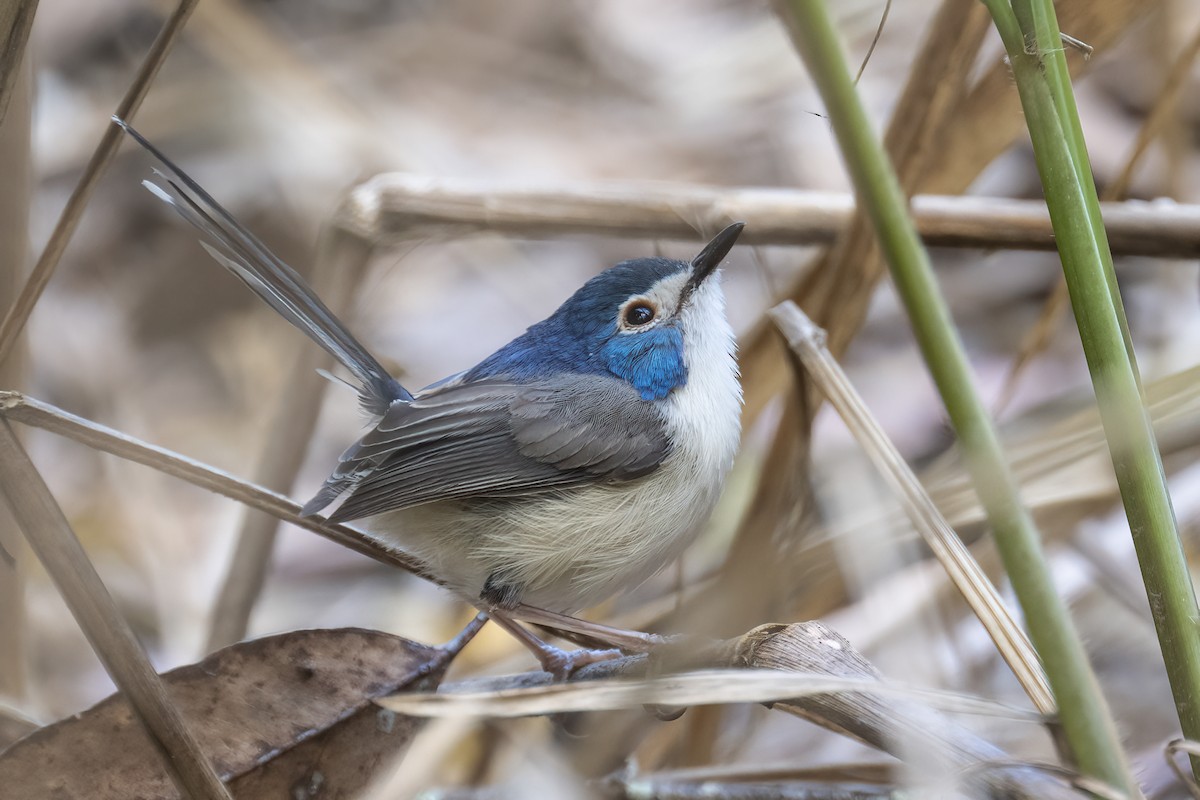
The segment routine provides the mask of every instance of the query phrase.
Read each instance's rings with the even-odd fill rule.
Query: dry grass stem
[[[733,188],[661,183],[578,183],[532,188],[524,185],[464,179],[438,179],[401,173],[385,173],[377,176],[353,189],[336,214],[337,225],[375,244],[432,232],[460,233],[484,230],[515,235],[542,236],[575,233],[688,240],[732,220],[746,220],[745,243],[753,245],[818,245],[833,243],[856,214],[851,194],[763,188]],[[1054,239],[1044,202],[998,198],[924,195],[913,198],[912,212],[919,232],[930,246],[1054,250]],[[1190,258],[1200,255],[1200,205],[1130,202],[1105,204],[1105,218],[1115,253]]]
[[[1187,86],[1194,65],[1200,54],[1200,27],[1198,27],[1170,67],[1159,91],[1152,101],[1149,111],[1138,132],[1131,150],[1122,167],[1121,171],[1105,189],[1101,198],[1111,202],[1119,200],[1127,194],[1135,174],[1151,144],[1162,135],[1178,111],[1180,97]]]
[[[382,706],[399,713],[433,717],[515,717],[636,708],[643,705],[686,706],[737,703],[766,703],[832,693],[861,693],[898,695],[921,700],[940,710],[1036,722],[1040,717],[993,701],[954,693],[891,684],[874,680],[777,671],[728,669],[700,671],[677,675],[640,679],[614,679],[550,684],[545,686],[481,691],[457,691],[448,685],[439,693],[398,695],[379,701]]]
[[[38,4],[38,0],[12,0],[0,5],[0,124],[3,124],[9,104],[17,87],[17,82],[22,72],[26,46]]]
[[[842,764],[832,763],[806,767],[786,762],[771,763],[731,764],[664,770],[638,776],[634,780],[679,781],[722,781],[730,783],[754,781],[809,780],[832,781],[854,781],[883,784],[893,782],[896,765],[890,762],[871,764],[854,762]]]
[[[716,780],[694,782],[666,781],[654,778],[634,778],[623,780],[606,780],[604,784],[605,796],[614,800],[711,800],[716,797],[725,800],[848,800],[894,800],[900,792],[899,787],[864,785],[852,782],[847,786],[835,781],[778,783],[774,782],[764,785],[741,783],[728,783]],[[437,800],[497,800],[475,790],[436,795]]]
[[[334,542],[382,563],[404,570],[431,581],[437,580],[423,563],[403,553],[388,549],[364,533],[344,525],[328,525],[318,518],[300,516],[300,505],[283,496],[239,479],[225,472],[165,449],[141,441],[122,433],[15,392],[0,392],[0,415],[27,425],[43,429],[103,452],[146,466],[234,500],[286,522],[318,534]]]
[[[126,697],[161,755],[169,773],[184,797],[194,800],[232,800],[222,783],[169,698],[164,685],[95,570],[50,491],[21,446],[7,420],[0,421],[0,487],[26,539],[46,569],[115,684]]]
[[[0,65],[0,75],[4,75],[4,86],[0,87],[7,95],[0,103],[7,103],[8,115],[0,114],[0,174],[5,176],[4,192],[0,194],[0,308],[8,307],[18,290],[27,267],[33,178],[31,151],[33,112],[33,74],[31,54],[19,47],[22,57],[9,67]],[[0,615],[0,693],[15,698],[24,698],[28,671],[27,645],[28,640],[25,583],[28,555],[17,527],[6,507],[0,504],[0,608],[5,610]],[[26,359],[19,353],[0,365],[0,386],[16,386],[22,378]],[[21,11],[15,4],[0,7],[0,17],[7,9]],[[0,53],[0,61],[14,54],[6,50]]]
[[[899,497],[910,520],[946,571],[949,577],[985,628],[1036,708],[1046,716],[1055,713],[1053,694],[1034,649],[982,569],[934,504],[906,462],[875,420],[824,343],[825,335],[794,303],[788,301],[774,308],[769,313],[808,372],[815,385],[829,400],[882,475]]]
[[[308,342],[297,341],[295,363],[281,392],[282,399],[270,424],[265,448],[255,472],[253,483],[281,492],[289,491],[299,471],[317,422],[327,382],[316,370],[331,368],[332,359],[320,349],[309,346]],[[270,560],[279,521],[277,517],[260,511],[247,510],[239,530],[233,555],[213,612],[207,648],[212,651],[242,639],[246,633],[251,613],[260,595]],[[337,314],[347,303],[365,268],[371,249],[331,228],[319,252],[314,278],[319,294]]]
[[[115,123],[110,123],[85,168],[82,176],[68,200],[41,255],[15,301],[0,324],[0,365],[11,356],[17,341],[42,293],[49,282],[99,180],[116,154],[123,134]],[[162,64],[199,0],[180,0],[179,4],[169,17],[153,43],[115,113],[120,119],[133,120]]]
[[[522,604],[509,614],[513,619],[528,622],[557,630],[595,639],[608,645],[618,647],[628,653],[646,653],[665,643],[665,637],[636,630],[625,629],[573,617]]]

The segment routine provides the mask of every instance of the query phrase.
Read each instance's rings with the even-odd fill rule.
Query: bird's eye
[[[623,315],[624,323],[630,327],[638,327],[646,325],[654,319],[655,315],[655,309],[648,301],[637,301],[628,306],[625,310]]]

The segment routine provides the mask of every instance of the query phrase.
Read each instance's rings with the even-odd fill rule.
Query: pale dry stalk
[[[125,695],[162,758],[169,774],[183,796],[192,800],[231,800],[230,795],[170,699],[165,686],[102,581],[38,471],[28,457],[7,420],[0,420],[0,488],[28,543],[49,574],[89,642],[120,691]]]

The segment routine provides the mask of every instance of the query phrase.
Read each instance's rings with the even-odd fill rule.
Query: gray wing
[[[332,522],[356,519],[429,502],[454,498],[522,496],[581,484],[630,480],[654,471],[670,451],[660,412],[625,382],[611,377],[579,375],[553,384],[520,385],[492,380],[446,386],[406,403],[395,403],[375,427],[343,455],[338,468],[304,511],[313,514],[349,490],[347,500],[329,517]]]

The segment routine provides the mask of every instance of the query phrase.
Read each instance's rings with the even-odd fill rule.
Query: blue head
[[[685,345],[695,326],[705,325],[707,315],[724,315],[718,288],[705,284],[735,242],[743,227],[740,222],[724,229],[690,262],[653,258],[624,261],[588,281],[552,314],[469,371],[465,380],[499,376],[526,381],[563,373],[610,374],[630,383],[645,400],[662,400],[688,380]]]

